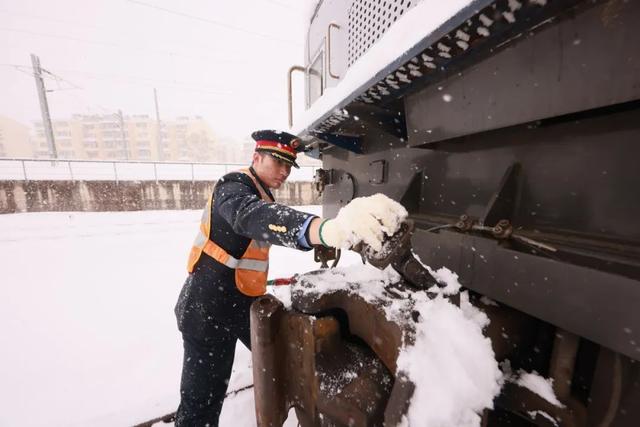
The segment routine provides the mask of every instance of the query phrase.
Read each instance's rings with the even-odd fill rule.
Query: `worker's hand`
[[[393,235],[407,216],[407,211],[402,205],[382,194],[376,194],[372,196],[356,198],[342,208],[334,219],[326,220],[322,223],[319,229],[319,238],[324,245],[338,248],[354,246],[362,241],[376,251],[381,249],[384,235]]]

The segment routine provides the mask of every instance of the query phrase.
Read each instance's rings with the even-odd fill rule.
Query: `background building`
[[[249,163],[256,142],[248,136],[242,139],[215,135],[208,123],[200,116],[182,116],[172,120],[164,120],[159,123],[149,115],[124,115],[117,113],[98,115],[75,115],[66,120],[54,120],[52,124],[58,159],[103,160],[127,160],[180,162]],[[35,122],[32,129],[11,119],[0,116],[0,157],[29,158],[51,158],[52,154],[47,143],[42,122]],[[308,166],[319,166],[319,161],[300,154],[298,164]]]
[[[14,120],[0,115],[0,157],[25,157],[29,158],[34,157],[34,151],[30,142],[29,131],[29,127]]]
[[[124,115],[116,113],[101,115],[75,115],[69,120],[53,120],[54,136],[59,159],[139,160],[168,161],[198,161],[225,162],[210,126],[200,117],[180,117],[174,120],[166,120],[158,124],[156,120],[147,115]],[[42,122],[36,122],[33,138],[35,149],[35,156],[39,158],[49,158],[50,154]]]

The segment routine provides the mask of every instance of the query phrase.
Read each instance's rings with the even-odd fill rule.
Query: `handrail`
[[[129,179],[140,180],[152,180],[167,179],[167,174],[173,177],[168,179],[188,180],[196,181],[196,167],[198,167],[199,179],[216,179],[216,176],[247,166],[246,163],[190,162],[176,161],[104,160],[70,159],[20,158],[0,158],[0,180],[52,180],[67,179],[73,181],[114,179],[116,182]],[[292,174],[292,179],[312,180],[315,171],[320,165],[302,166]],[[79,166],[84,165],[94,165],[94,167]]]
[[[289,128],[293,128],[293,121],[292,98],[292,73],[295,71],[300,71],[306,73],[305,67],[297,65],[289,67],[288,73],[288,77],[287,81],[288,85],[287,87],[288,93],[288,122]]]
[[[341,27],[334,22],[330,22],[327,28],[327,34],[326,38],[327,46],[326,53],[327,51],[327,69],[329,76],[335,79],[339,79],[341,77],[332,73],[331,68],[331,28],[335,28],[339,30]]]
[[[52,162],[56,163],[61,162],[88,163],[113,163],[152,164],[167,164],[198,165],[229,165],[246,166],[246,163],[213,162],[200,162],[178,161],[127,160],[121,160],[117,159],[113,160],[95,159],[52,158],[38,158],[16,157],[0,157],[0,161],[18,161],[41,162]]]

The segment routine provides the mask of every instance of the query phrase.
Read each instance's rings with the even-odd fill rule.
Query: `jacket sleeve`
[[[225,219],[236,233],[249,238],[260,241],[265,241],[272,244],[294,248],[301,250],[309,250],[298,242],[298,236],[309,217],[315,217],[315,215],[299,211],[278,203],[270,203],[263,200],[259,197],[253,184],[250,179],[242,174],[231,174],[224,177],[219,181],[214,190],[214,204],[213,209],[217,209],[220,216]]]

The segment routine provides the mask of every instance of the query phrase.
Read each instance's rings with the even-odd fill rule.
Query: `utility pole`
[[[125,160],[129,160],[129,156],[128,145],[125,132],[123,114],[121,110],[118,110],[117,117],[118,117],[121,134],[121,142],[123,149],[124,147],[125,155]]]
[[[163,152],[162,141],[163,143],[161,132],[161,126],[158,103],[157,92],[156,88],[154,88],[154,95],[156,114],[156,136],[158,155],[158,160],[163,161]]]
[[[42,76],[42,71],[39,58],[35,54],[31,54],[31,59],[34,73],[41,111],[41,112],[45,135],[49,148],[51,154],[54,159],[58,157],[49,110],[44,83]]]

